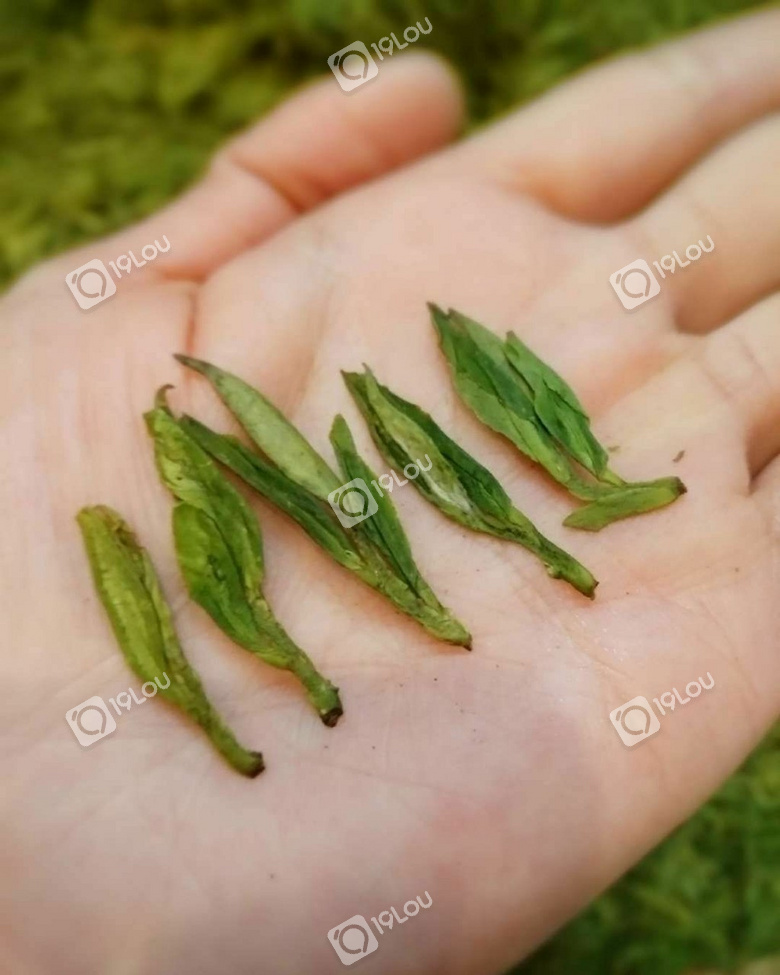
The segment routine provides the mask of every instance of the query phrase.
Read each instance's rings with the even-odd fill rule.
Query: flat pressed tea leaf
[[[504,347],[507,360],[532,390],[535,412],[550,434],[566,449],[570,456],[598,479],[609,478],[611,483],[620,483],[620,479],[613,479],[608,470],[608,453],[593,435],[589,418],[573,391],[564,380],[533,353],[514,333],[509,332]]]
[[[617,520],[666,506],[686,491],[679,478],[662,478],[651,482],[627,483],[608,467],[608,453],[593,435],[589,418],[572,388],[511,332],[504,342],[484,326],[454,310],[445,313],[434,305],[429,307],[458,392],[479,418],[493,429],[507,436],[524,454],[537,462],[574,496],[581,500],[592,502],[567,518],[566,526],[596,531]],[[538,435],[536,440],[528,431],[534,425]]]
[[[585,505],[571,513],[564,521],[565,526],[591,531],[598,531],[615,521],[646,512],[652,511],[671,504],[687,491],[683,482],[677,477],[668,477],[645,483],[628,483],[622,488],[611,492],[599,500]]]
[[[451,518],[477,530],[485,530],[484,506],[470,496],[482,484],[484,501],[492,495],[498,518],[512,507],[507,496],[494,495],[495,485],[502,492],[499,484],[489,485],[485,476],[492,477],[484,468],[473,478],[461,476],[462,469],[477,464],[438,428],[430,417],[417,407],[397,396],[376,381],[368,367],[364,373],[343,373],[346,384],[365,419],[375,443],[387,462],[394,468],[401,469],[427,455],[431,460],[430,470],[420,472],[414,482],[417,489],[431,502]]]
[[[206,362],[183,355],[175,355],[176,360],[200,373],[208,379],[223,401],[261,451],[283,472],[292,480],[323,500],[327,500],[328,494],[339,487],[340,482],[332,470],[299,432],[266,397],[238,377]]]
[[[379,549],[390,564],[398,577],[404,580],[412,591],[419,593],[423,584],[422,579],[413,559],[410,546],[392,501],[386,493],[381,497],[375,496],[378,512],[353,527],[369,539],[371,543]],[[337,458],[345,483],[360,477],[368,485],[377,476],[359,456],[349,427],[342,416],[338,415],[334,420],[330,434],[330,440]]]
[[[422,576],[413,558],[410,545],[393,503],[388,494],[382,492],[376,497],[377,510],[373,515],[354,526],[354,530],[367,539],[373,561],[376,554],[382,555],[390,571],[383,567],[377,571],[378,587],[395,601],[407,607],[407,612],[418,617],[432,633],[450,642],[471,648],[471,636],[465,628],[438,599]],[[343,417],[337,415],[332,426],[330,438],[346,482],[360,477],[367,485],[376,481],[376,475],[357,452],[351,433]]]
[[[326,497],[343,483],[321,457],[305,441],[299,431],[273,408],[276,439],[272,445],[262,429],[262,419],[268,404],[262,395],[241,380],[206,363],[180,356],[179,361],[196,369],[212,382],[234,415],[266,456],[259,456],[233,437],[216,433],[192,418],[183,417],[179,424],[207,453],[231,469],[248,484],[290,516],[332,557],[390,600],[399,610],[415,619],[434,636],[460,646],[470,647],[471,638],[468,632],[437,599],[413,562],[406,537],[391,501],[377,497],[379,520],[375,526],[368,524],[376,515],[349,528],[342,526]],[[373,474],[355,450],[348,430],[337,422],[332,433],[332,442],[347,482],[357,476],[373,480]],[[314,488],[297,465],[297,459],[304,452],[308,458],[306,470],[327,470],[329,476],[320,475]],[[294,444],[306,443],[306,452],[288,450],[284,444],[285,430],[292,431]],[[364,472],[347,477],[347,470]]]
[[[342,712],[337,688],[319,674],[308,656],[289,637],[275,618],[262,593],[263,567],[260,527],[252,509],[202,448],[170,413],[159,393],[156,407],[144,417],[154,441],[156,463],[162,480],[177,500],[173,515],[173,529],[177,558],[190,595],[233,640],[272,666],[289,671],[302,683],[310,701],[326,725],[335,725]]]
[[[587,596],[592,597],[597,583],[591,573],[571,556],[546,539],[521,512],[517,510],[496,478],[442,431],[431,417],[417,406],[403,399],[378,383],[367,367],[363,374],[343,373],[345,381],[367,423],[376,445],[389,464],[403,468],[425,454],[430,460],[429,469],[421,469],[413,482],[422,495],[452,519],[472,529],[520,543],[542,561],[551,576],[563,579]]]
[[[517,336],[509,332],[504,348],[508,361],[533,391],[535,409],[541,421],[572,458],[587,470],[607,488],[599,499],[578,509],[565,519],[564,525],[596,532],[614,521],[661,508],[670,504],[687,491],[683,482],[678,477],[667,477],[648,482],[626,482],[608,467],[608,451],[596,440],[592,432],[589,418],[573,391],[558,374],[539,359]]]
[[[196,419],[184,414],[179,421],[180,425],[207,453],[233,471],[249,485],[294,519],[310,536],[319,545],[339,563],[353,571],[358,571],[362,566],[363,558],[352,537],[339,523],[331,508],[299,485],[232,436],[217,433]]]
[[[209,702],[196,671],[187,661],[176,635],[170,610],[163,596],[157,575],[147,553],[138,543],[134,534],[118,513],[105,505],[83,508],[77,516],[89,561],[95,586],[127,663],[142,681],[152,681],[166,673],[170,685],[166,688],[159,686],[161,695],[185,712],[203,728],[214,746],[234,769],[249,777],[257,776],[264,768],[262,755],[241,746]]]
[[[551,436],[538,421],[529,392],[520,385],[506,362],[498,360],[485,350],[484,336],[480,334],[478,342],[466,326],[465,315],[457,319],[432,305],[431,314],[440,339],[440,344],[449,364],[456,389],[482,422],[505,436],[524,454],[541,465],[559,482],[566,485],[576,485],[576,478],[570,463]]]

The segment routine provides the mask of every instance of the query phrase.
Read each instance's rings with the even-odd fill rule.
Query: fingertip
[[[466,115],[465,89],[462,81],[454,66],[447,59],[435,52],[419,50],[404,55],[396,61],[382,66],[386,81],[395,87],[394,96],[400,100],[405,95],[409,100],[411,109],[433,127],[420,133],[429,139],[432,148],[444,144],[459,134],[464,126]]]

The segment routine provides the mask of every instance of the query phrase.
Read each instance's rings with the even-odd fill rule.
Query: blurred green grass
[[[479,120],[543,90],[582,65],[627,46],[650,42],[746,6],[741,0],[551,0],[341,0],[294,0],[285,4],[265,0],[0,0],[0,284],[6,283],[39,258],[118,227],[156,208],[195,176],[223,137],[263,113],[303,78],[323,71],[327,55],[358,38],[371,42],[428,16],[434,27],[423,43],[453,60],[466,80],[473,116]]]
[[[305,78],[323,71],[327,55],[358,38],[370,42],[428,16],[434,31],[421,42],[453,60],[465,80],[473,119],[483,120],[538,93],[587,63],[628,47],[646,44],[753,5],[739,0],[507,0],[294,0],[288,3],[227,0],[0,0],[0,284],[6,284],[37,260],[121,226],[158,207],[194,178],[222,138],[263,113]],[[732,972],[780,949],[780,734],[777,728],[744,766],[700,812],[534,956],[515,970],[516,975],[665,975]],[[764,962],[779,974],[780,962]]]

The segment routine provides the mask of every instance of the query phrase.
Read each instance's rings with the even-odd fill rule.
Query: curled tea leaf
[[[163,596],[157,575],[147,553],[138,543],[132,531],[117,512],[106,506],[84,507],[77,516],[89,561],[95,586],[127,663],[142,681],[153,681],[164,673],[169,677],[168,687],[158,684],[161,695],[186,713],[202,727],[214,746],[232,767],[245,776],[254,777],[264,770],[262,754],[242,747],[210,703],[197,674],[184,655],[174,628],[171,612]]]

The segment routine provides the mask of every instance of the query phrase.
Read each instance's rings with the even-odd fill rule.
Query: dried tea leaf
[[[207,453],[233,471],[249,485],[294,519],[318,545],[342,565],[355,572],[362,568],[363,557],[352,536],[340,524],[329,506],[303,488],[234,437],[217,433],[196,419],[186,415],[179,418],[180,425]]]
[[[397,576],[405,581],[410,589],[418,594],[424,584],[413,559],[410,546],[391,499],[386,493],[380,498],[375,496],[377,512],[354,527],[369,539],[374,546],[381,551]],[[360,477],[367,485],[377,477],[358,454],[351,432],[344,418],[339,415],[334,420],[330,434],[330,440],[337,458],[345,483]]]
[[[480,419],[493,429],[505,435],[525,454],[540,464],[576,498],[591,502],[565,519],[566,526],[596,531],[617,520],[666,506],[687,491],[679,478],[662,478],[655,481],[628,483],[608,468],[608,453],[593,435],[589,419],[575,393],[560,376],[510,332],[505,342],[484,326],[454,310],[445,313],[432,304],[431,313],[458,392]],[[529,431],[532,426],[536,428],[537,440]]]
[[[183,355],[175,355],[179,362],[200,373],[209,380],[227,407],[239,421],[255,444],[289,478],[323,500],[327,500],[328,494],[339,487],[340,482],[332,470],[299,432],[267,398],[236,376],[206,362]]]
[[[262,544],[259,524],[251,508],[198,443],[192,439],[168,410],[161,390],[155,408],[144,416],[154,442],[156,463],[162,480],[177,500],[172,518],[177,558],[190,595],[233,640],[272,666],[289,671],[303,684],[310,702],[326,725],[333,726],[343,712],[336,687],[319,674],[309,657],[290,638],[275,618],[262,593],[263,568]]]
[[[430,416],[378,383],[367,367],[364,373],[343,373],[345,381],[368,425],[373,439],[385,459],[392,467],[401,469],[426,455],[431,461],[430,470],[421,470],[414,482],[418,490],[433,504],[454,520],[478,531],[486,530],[485,512],[492,507],[495,517],[500,520],[512,506],[498,483],[488,482],[492,475],[474,461],[437,427]]]
[[[438,332],[441,347],[449,364],[456,389],[467,404],[486,425],[505,436],[524,454],[541,465],[561,484],[577,487],[577,478],[571,465],[554,440],[539,422],[528,389],[519,383],[506,361],[497,357],[491,344],[488,352],[486,330],[473,329],[471,320],[445,313],[435,305],[430,305],[433,322]]]
[[[591,531],[598,531],[615,521],[659,509],[672,503],[688,490],[680,479],[675,477],[668,477],[649,482],[626,483],[625,487],[607,494],[600,500],[587,504],[571,513],[564,521],[565,526]]]
[[[425,455],[430,461],[429,469],[421,468],[413,483],[428,500],[452,519],[472,529],[520,543],[542,561],[551,576],[563,579],[587,596],[592,597],[597,583],[591,573],[571,556],[546,539],[521,512],[517,510],[496,478],[441,430],[430,415],[378,383],[367,367],[363,374],[344,373],[345,381],[369,426],[374,442],[389,464],[403,468]]]
[[[382,493],[380,497],[375,496],[378,511],[353,527],[370,543],[372,553],[382,554],[390,572],[384,567],[377,571],[378,587],[396,602],[403,603],[408,613],[419,618],[430,631],[449,642],[471,648],[471,636],[459,621],[439,601],[422,576],[413,558],[410,545],[393,503],[388,494]],[[336,416],[331,431],[330,438],[346,482],[360,477],[367,485],[376,480],[375,474],[358,454],[350,431],[343,417]]]
[[[271,406],[274,441],[261,429],[269,401],[242,380],[206,363],[177,355],[179,361],[194,368],[211,381],[236,418],[266,456],[259,456],[232,437],[216,433],[192,418],[185,417],[179,423],[202,448],[241,477],[251,486],[289,515],[330,555],[392,601],[398,609],[415,619],[433,635],[457,645],[470,647],[471,638],[468,632],[437,599],[414,565],[405,535],[390,501],[380,506],[381,498],[375,498],[382,513],[378,525],[369,527],[365,521],[345,529],[329,504],[328,495],[342,486],[341,480],[304,439],[298,430]],[[346,477],[347,470],[363,470],[365,475],[351,475],[347,481],[357,476],[373,478],[372,473],[355,451],[348,431],[337,422],[334,427],[332,441]],[[319,475],[313,488],[312,479],[304,477],[297,458],[307,455],[306,470],[327,470],[328,478]],[[285,448],[285,431],[290,431],[295,450]],[[301,441],[307,446],[305,451],[298,450]]]
[[[166,689],[159,684],[161,695],[185,712],[203,728],[214,746],[232,767],[247,777],[256,777],[264,768],[262,755],[241,746],[209,702],[198,676],[184,655],[174,628],[171,613],[162,593],[157,575],[147,553],[138,543],[132,531],[117,512],[106,506],[84,507],[77,516],[98,594],[107,613],[120,648],[131,669],[144,681],[152,681],[164,674],[170,678]]]
[[[608,453],[596,439],[592,432],[589,418],[573,391],[563,379],[532,352],[514,333],[509,332],[503,348],[509,363],[532,390],[534,408],[538,417],[550,434],[561,444],[571,457],[598,479],[615,484],[622,483],[620,479],[613,476],[608,469]]]

